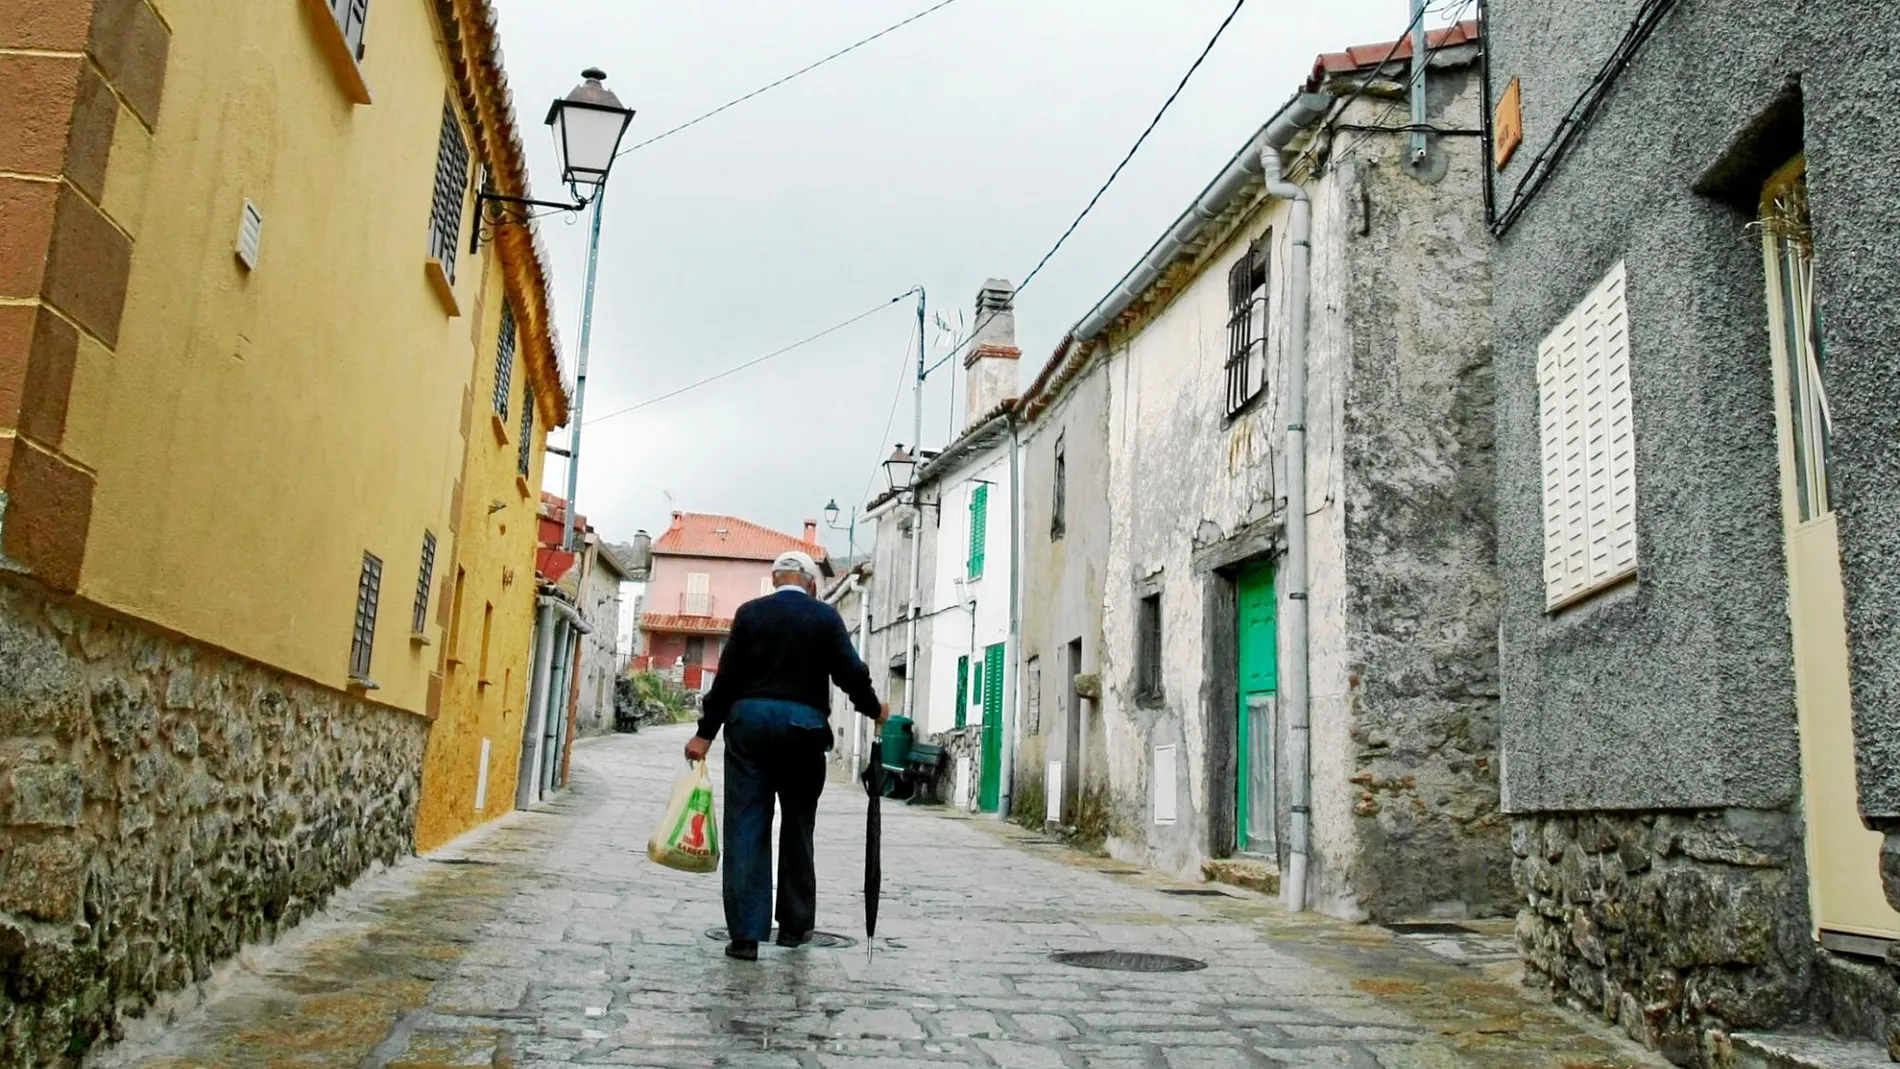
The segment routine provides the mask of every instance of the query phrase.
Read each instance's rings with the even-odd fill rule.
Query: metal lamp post
[[[583,71],[583,84],[552,104],[545,123],[553,129],[564,179],[580,204],[592,203],[593,213],[584,287],[581,329],[577,359],[575,394],[571,414],[563,550],[575,552],[577,478],[580,460],[585,392],[598,261],[603,192],[621,142],[635,113],[602,84],[606,74],[596,67]]]
[[[849,527],[842,526],[837,523],[841,510],[834,497],[828,503],[823,512],[827,527],[833,530],[846,530],[848,535],[848,558],[855,558],[855,532],[857,524],[857,507],[855,503],[851,510]]]

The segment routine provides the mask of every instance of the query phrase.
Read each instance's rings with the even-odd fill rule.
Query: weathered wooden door
[[[997,644],[986,648],[982,670],[987,683],[982,695],[981,756],[978,808],[984,812],[996,812],[1000,803],[1000,779],[1003,739],[1004,644]]]
[[[1259,562],[1245,567],[1238,580],[1237,718],[1236,849],[1243,852],[1273,852],[1276,848],[1274,789],[1273,785],[1275,709],[1277,690],[1277,630],[1274,573],[1271,563]]]
[[[1900,938],[1900,916],[1886,902],[1878,874],[1882,836],[1863,825],[1859,812],[1841,557],[1829,468],[1832,429],[1823,376],[1825,359],[1815,321],[1812,240],[1807,211],[1804,161],[1797,159],[1770,181],[1763,198],[1763,232],[1769,298],[1791,622],[1814,928],[1819,931],[1888,939]]]

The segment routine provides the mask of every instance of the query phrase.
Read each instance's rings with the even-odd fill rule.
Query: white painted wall
[[[933,573],[926,577],[923,611],[934,616],[925,655],[930,665],[926,693],[920,696],[918,719],[920,732],[933,735],[954,729],[956,720],[957,658],[969,654],[972,665],[979,662],[984,648],[1008,640],[1010,588],[1010,503],[1012,491],[1006,441],[941,474],[934,485],[942,506]],[[968,581],[970,506],[979,480],[989,480],[984,573],[981,579]],[[972,704],[967,723],[981,723],[981,708]],[[983,682],[985,690],[991,685],[987,675]],[[974,600],[974,614],[967,606]]]

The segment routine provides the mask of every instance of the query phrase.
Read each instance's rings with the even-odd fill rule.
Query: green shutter
[[[971,522],[968,561],[968,574],[970,579],[980,579],[984,571],[985,550],[987,529],[987,510],[988,484],[979,484],[972,495],[970,505]]]
[[[1000,804],[1000,776],[1004,735],[1003,714],[1005,645],[1000,643],[986,648],[984,660],[991,686],[983,698],[983,714],[981,758],[979,781],[979,809],[985,812],[997,812]]]
[[[957,679],[955,724],[958,729],[967,725],[967,710],[969,703],[970,659],[967,655],[958,657],[957,670]]]

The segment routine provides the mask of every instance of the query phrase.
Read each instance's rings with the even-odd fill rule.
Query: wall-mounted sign
[[[1522,143],[1523,137],[1520,84],[1518,79],[1513,78],[1498,101],[1493,121],[1494,157],[1496,169],[1503,170]]]

